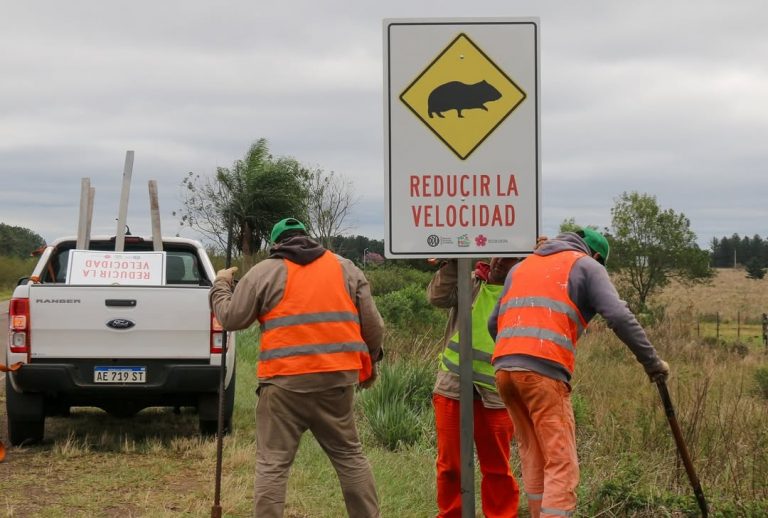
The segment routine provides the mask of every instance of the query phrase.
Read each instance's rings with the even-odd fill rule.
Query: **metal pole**
[[[211,518],[221,518],[222,514],[222,509],[220,504],[221,488],[223,445],[224,412],[226,365],[227,343],[228,334],[226,330],[223,330],[222,339],[222,350],[220,371],[217,425],[217,437],[215,487],[214,504],[211,511]],[[232,230],[231,221],[228,221],[227,238],[227,255],[225,266],[228,269],[231,265],[231,248]]]
[[[674,408],[665,382],[663,378],[655,379],[664,407],[665,412],[669,422],[677,448],[684,465],[698,504],[704,518],[708,517],[708,506],[698,478],[691,460],[678,423],[675,414]]]
[[[459,367],[460,381],[460,466],[462,513],[462,518],[474,518],[475,514],[474,483],[474,468],[473,411],[474,391],[472,377],[472,319],[471,312],[472,296],[471,273],[471,258],[459,258],[458,263],[458,302],[460,363]]]

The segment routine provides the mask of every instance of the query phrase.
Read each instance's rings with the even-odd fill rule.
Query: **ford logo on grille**
[[[135,326],[134,322],[130,320],[117,318],[111,320],[106,323],[107,327],[114,329],[127,329],[131,328]]]

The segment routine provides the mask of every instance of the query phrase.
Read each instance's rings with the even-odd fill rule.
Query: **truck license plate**
[[[94,366],[94,383],[146,383],[146,367],[122,366]]]

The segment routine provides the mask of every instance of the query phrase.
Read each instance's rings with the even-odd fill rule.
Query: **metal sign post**
[[[472,303],[471,272],[471,258],[459,258],[458,263],[458,294],[459,340],[460,402],[460,449],[462,518],[473,518],[475,514],[474,481],[474,427],[473,404],[474,400],[472,376],[473,372],[472,363],[473,359],[472,348],[472,322],[471,307]]]

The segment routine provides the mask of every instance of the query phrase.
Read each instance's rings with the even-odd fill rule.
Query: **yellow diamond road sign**
[[[466,34],[460,33],[401,94],[400,99],[422,122],[463,161],[527,98],[525,92],[466,35]]]

